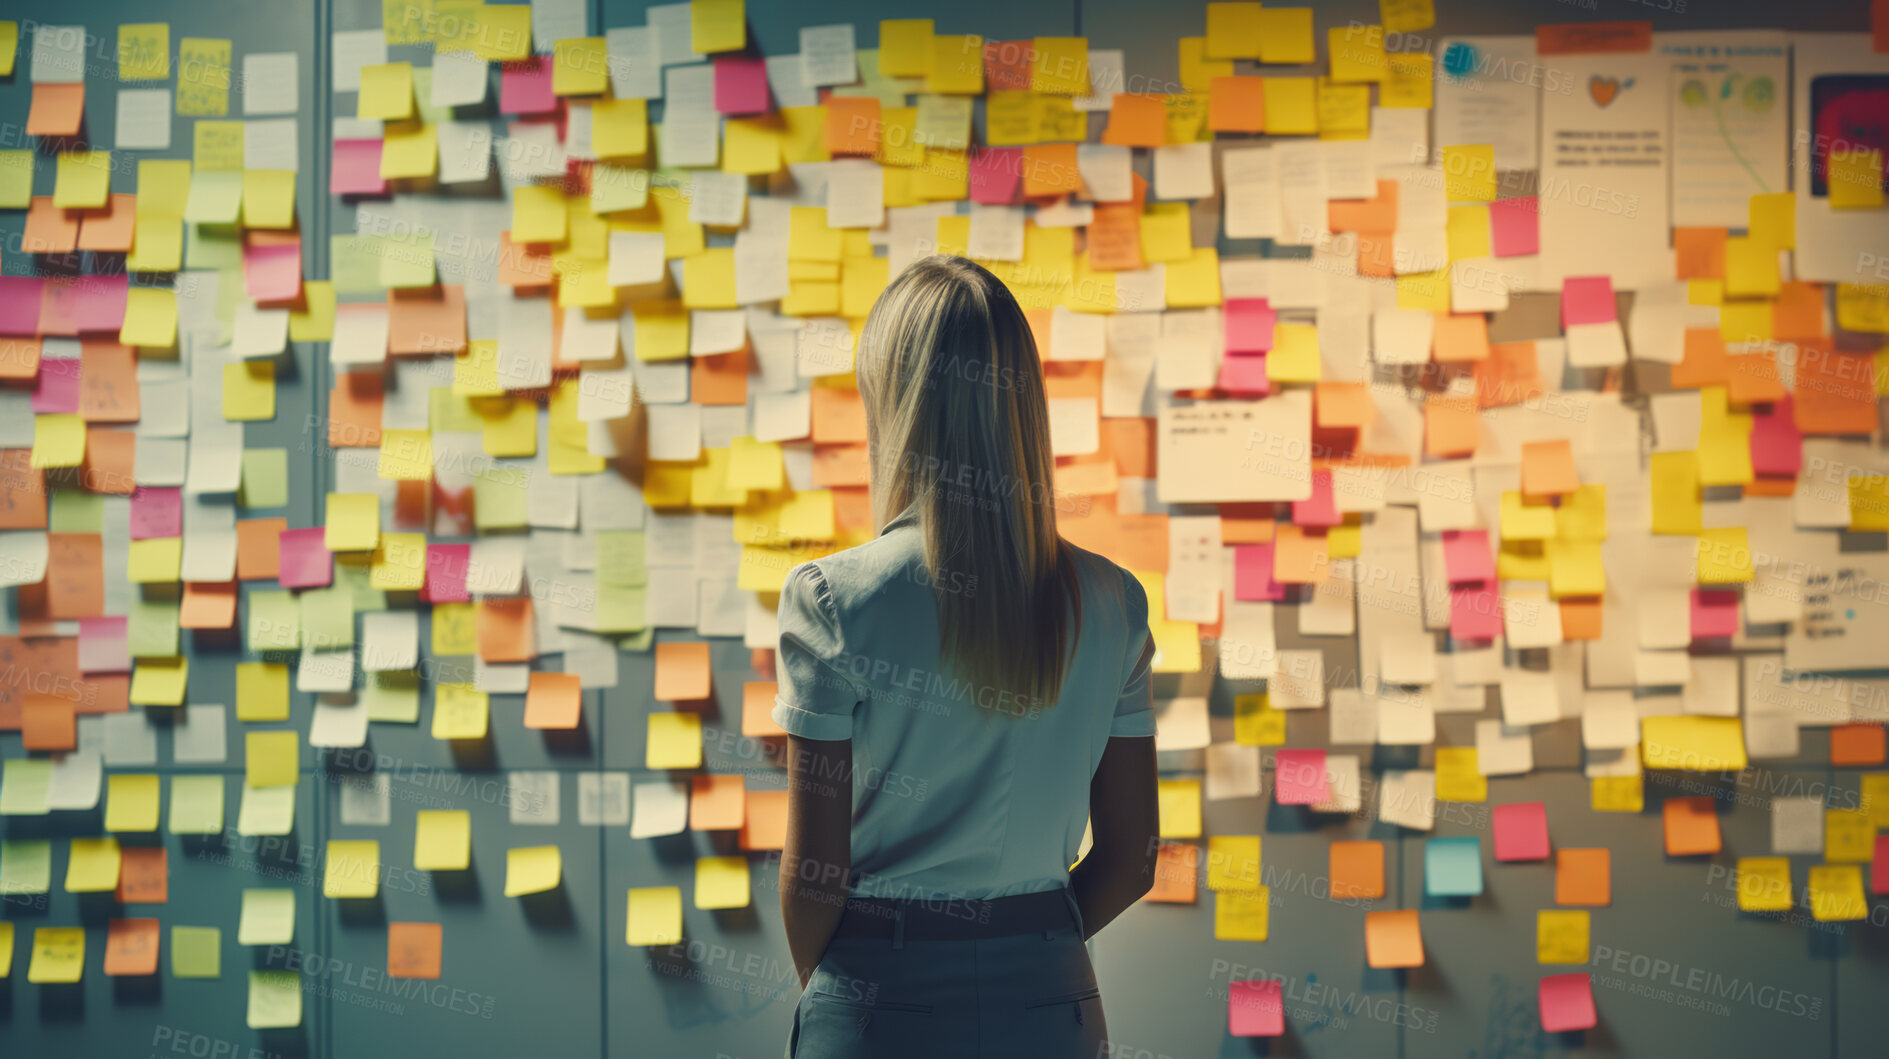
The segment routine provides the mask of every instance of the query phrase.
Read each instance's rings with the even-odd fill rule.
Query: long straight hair
[[[1030,326],[1013,296],[993,274],[965,258],[933,255],[908,266],[882,293],[867,318],[856,358],[857,381],[867,417],[873,511],[878,527],[914,506],[938,611],[941,657],[988,702],[985,691],[1014,693],[1025,706],[1048,707],[1058,699],[1080,620],[1079,591],[1073,556],[1058,535],[1052,481],[1054,468],[1042,370]]]

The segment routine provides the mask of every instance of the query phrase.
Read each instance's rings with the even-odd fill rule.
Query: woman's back
[[[1080,628],[1058,702],[1034,703],[1027,691],[976,685],[940,659],[937,593],[999,591],[948,569],[929,572],[914,511],[907,509],[870,542],[797,567],[790,575],[780,605],[781,694],[775,713],[785,728],[812,739],[852,739],[853,771],[852,856],[857,896],[930,899],[998,897],[1067,887],[1088,818],[1091,780],[1110,736],[1150,736],[1154,731],[1145,658],[1147,601],[1139,583],[1113,562],[1065,543],[1079,577]]]

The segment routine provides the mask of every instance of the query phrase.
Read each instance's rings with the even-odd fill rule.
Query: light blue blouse
[[[1106,558],[1070,545],[1080,574],[1082,625],[1058,703],[1032,709],[1025,693],[969,688],[940,659],[936,603],[914,510],[887,524],[875,540],[793,568],[779,600],[778,694],[772,716],[788,733],[814,740],[852,740],[854,895],[916,899],[989,898],[1065,887],[1085,831],[1091,781],[1109,737],[1151,737],[1155,731],[1149,672],[1142,653],[1149,636],[1146,595],[1136,578]],[[961,584],[946,571],[948,589],[1003,592],[998,586]]]

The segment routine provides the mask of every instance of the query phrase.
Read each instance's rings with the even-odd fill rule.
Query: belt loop
[[[904,904],[901,903],[895,906],[895,919],[892,946],[896,951],[904,949],[905,925],[905,914],[906,910]]]

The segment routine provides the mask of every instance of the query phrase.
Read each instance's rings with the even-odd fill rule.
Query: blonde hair
[[[1030,326],[1013,296],[993,274],[963,257],[933,256],[914,263],[893,280],[870,311],[859,345],[856,370],[868,424],[873,511],[879,527],[914,505],[938,612],[941,656],[970,687],[1027,695],[1026,704],[1045,708],[1057,702],[1080,621],[1079,590],[1072,554],[1058,535],[1052,485],[1054,467],[1042,371]]]

